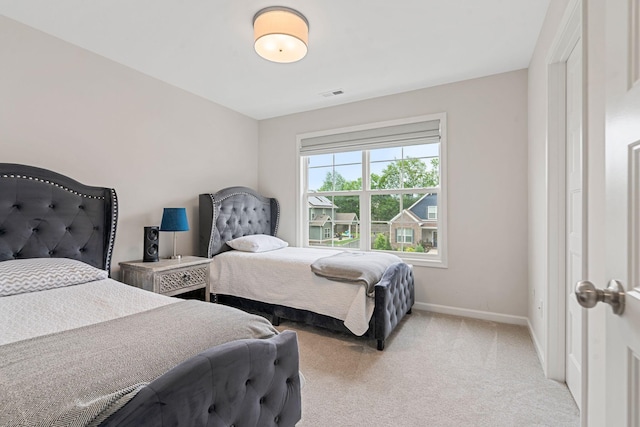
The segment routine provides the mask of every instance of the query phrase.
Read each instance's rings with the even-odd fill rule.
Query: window
[[[427,219],[432,220],[436,220],[437,218],[437,206],[428,206],[427,209]]]
[[[446,144],[445,113],[416,118],[298,136],[300,187],[298,213],[298,245],[305,246],[337,247],[377,251],[392,251],[403,257],[425,265],[446,266],[446,223]],[[335,232],[321,240],[313,237],[318,218],[313,219],[313,209],[322,205],[327,210],[326,227]]]
[[[413,229],[407,228],[399,228],[397,229],[396,230],[396,242],[399,243],[406,243],[410,244],[413,243]]]
[[[331,237],[331,229],[329,228],[325,228],[324,231],[324,238],[326,239],[330,239]]]

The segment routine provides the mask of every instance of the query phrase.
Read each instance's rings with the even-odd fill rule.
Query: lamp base
[[[177,236],[175,232],[174,231],[173,248],[173,257],[172,255],[169,259],[175,260],[179,260],[183,257],[181,255],[177,254],[176,253],[176,248]]]

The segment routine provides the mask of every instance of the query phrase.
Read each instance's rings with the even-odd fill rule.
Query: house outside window
[[[397,234],[399,230],[413,230],[416,236],[420,236],[418,244],[425,252],[434,254],[438,252],[437,237],[438,224],[436,219],[430,218],[429,212],[437,211],[438,197],[437,193],[428,193],[419,198],[418,200],[390,221],[390,228]],[[396,241],[391,243],[392,249],[401,248],[403,243],[414,243],[408,241],[396,238]]]
[[[330,219],[334,216],[335,210],[335,206],[328,198],[321,196],[311,196],[308,198],[309,216],[309,243],[321,245],[332,237],[333,225]]]
[[[298,206],[298,244],[302,246],[341,247],[367,251],[391,251],[420,265],[446,266],[446,114],[438,114],[416,118],[298,136],[301,205]],[[332,232],[323,231],[322,239],[317,239],[314,229],[321,225],[319,219],[324,219],[324,226]],[[327,205],[328,210],[323,218],[311,205],[319,203]]]

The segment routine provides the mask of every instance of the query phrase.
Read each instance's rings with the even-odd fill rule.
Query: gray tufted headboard
[[[29,258],[67,258],[76,259],[109,272],[117,224],[117,197],[114,189],[108,188],[87,186],[63,175],[45,169],[19,164],[0,163],[0,261]]]
[[[262,196],[250,188],[237,186],[223,189],[215,193],[200,194],[199,199],[199,252],[200,256],[210,258],[221,252],[232,249],[225,243],[229,240],[247,235],[261,234],[276,235],[279,219],[279,205],[276,199]]]

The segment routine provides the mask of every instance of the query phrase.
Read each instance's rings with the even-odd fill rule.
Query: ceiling
[[[550,0],[285,0],[281,1],[199,0],[0,0],[0,14],[256,119],[263,119],[499,73],[527,68]],[[264,60],[253,51],[252,17],[261,8],[277,5],[291,7],[306,15],[310,25],[308,54],[303,60],[290,64],[276,64]],[[321,95],[342,89],[343,95],[327,96]]]

